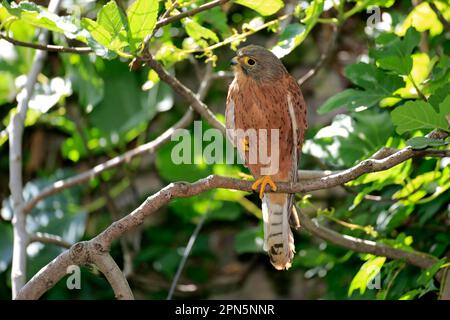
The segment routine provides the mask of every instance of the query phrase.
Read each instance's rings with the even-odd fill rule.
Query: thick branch
[[[110,284],[114,291],[116,299],[121,300],[134,300],[134,296],[124,275],[113,259],[109,253],[101,253],[93,256],[93,262],[97,267],[104,275]]]
[[[85,260],[85,251],[81,248],[90,247],[95,248],[96,252],[108,252],[112,242],[131,230],[142,224],[147,217],[175,198],[191,197],[215,188],[223,188],[247,191],[251,191],[252,182],[236,179],[217,176],[210,176],[193,183],[173,183],[148,198],[135,210],[120,220],[113,223],[99,235],[87,242],[79,243],[73,246],[71,250],[62,254],[32,278],[19,294],[18,299],[37,299],[57,282],[64,275],[56,264],[67,265],[67,255],[70,251],[72,257],[77,257],[79,263]],[[317,179],[305,180],[297,184],[283,183],[278,184],[278,191],[286,193],[304,192],[333,187],[352,180],[365,173],[386,170],[415,156],[450,156],[450,150],[433,150],[415,151],[409,148],[405,148],[381,160],[373,159],[366,160],[352,168],[336,174]],[[367,252],[395,259],[404,259],[415,266],[426,268],[433,264],[433,258],[422,253],[404,251],[361,239],[340,235],[310,222],[309,218],[302,216],[302,224],[304,228],[312,233],[338,245],[360,252]]]
[[[130,288],[122,272],[110,255],[103,250],[101,246],[92,241],[80,242],[74,245],[68,250],[62,253],[37,273],[33,277],[23,288],[15,298],[19,300],[31,300],[38,299],[51,288],[70,271],[69,267],[76,265],[81,266],[88,264],[94,264],[103,273],[113,289],[116,297],[119,299],[126,299],[130,300],[134,298]]]

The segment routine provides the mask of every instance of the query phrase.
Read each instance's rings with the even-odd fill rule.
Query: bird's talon
[[[261,199],[263,198],[265,189],[268,184],[272,190],[275,191],[277,190],[277,187],[270,176],[262,176],[253,183],[252,188],[253,190],[257,190],[259,185],[260,187],[259,195]]]
[[[242,146],[242,148],[244,152],[250,151],[249,150],[249,142],[248,138],[244,138],[241,140]]]

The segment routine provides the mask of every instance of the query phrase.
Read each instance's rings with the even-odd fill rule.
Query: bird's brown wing
[[[298,127],[297,142],[297,148],[301,150],[304,140],[304,135],[307,128],[308,127],[307,122],[307,111],[306,104],[303,97],[300,87],[296,81],[293,77],[289,76],[289,78],[287,81],[288,92],[289,92],[291,96],[291,100],[295,111],[297,122]]]

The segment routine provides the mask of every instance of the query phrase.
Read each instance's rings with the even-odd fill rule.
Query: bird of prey
[[[295,250],[293,235],[290,226],[296,228],[300,226],[294,204],[294,195],[270,192],[265,192],[267,184],[275,192],[277,182],[295,182],[297,178],[298,161],[307,126],[306,107],[301,90],[297,82],[288,72],[280,60],[270,51],[260,46],[250,45],[238,50],[236,55],[231,62],[235,77],[229,88],[225,115],[227,132],[227,137],[238,150],[246,165],[256,180],[252,187],[256,191],[259,187],[259,194],[262,201],[262,207],[264,226],[264,250],[268,252],[272,265],[278,270],[288,269],[291,265]],[[278,168],[267,173],[267,161],[261,157],[264,153],[272,157],[271,162],[277,162]],[[237,134],[237,132],[252,132],[257,131],[257,139],[251,139],[249,134]],[[271,143],[273,137],[277,139],[275,144]]]

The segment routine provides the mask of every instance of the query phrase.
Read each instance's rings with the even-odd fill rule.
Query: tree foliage
[[[300,166],[309,170],[344,170],[370,157],[380,148],[447,149],[449,141],[426,135],[434,130],[449,131],[450,113],[450,48],[449,37],[450,6],[446,1],[430,0],[414,5],[409,1],[380,0],[292,1],[221,1],[220,5],[176,19],[180,15],[210,3],[202,0],[64,1],[57,15],[35,2],[2,0],[0,7],[0,130],[0,195],[3,199],[0,223],[0,298],[10,299],[10,279],[13,244],[13,201],[8,188],[8,126],[24,93],[24,87],[36,50],[26,44],[37,44],[38,34],[44,29],[51,31],[51,45],[71,50],[52,49],[35,84],[26,115],[23,154],[24,179],[23,198],[28,201],[56,181],[76,174],[154,139],[182,117],[188,106],[156,72],[145,65],[147,50],[173,75],[196,91],[205,76],[213,79],[205,100],[222,123],[228,82],[228,62],[237,48],[245,43],[263,44],[280,57],[293,75],[299,77],[318,63],[322,50],[326,56],[316,77],[302,85],[311,120]],[[205,214],[206,219],[186,264],[180,283],[192,285],[176,290],[175,297],[201,298],[237,296],[246,275],[253,272],[274,287],[269,297],[397,299],[437,298],[444,287],[434,276],[447,267],[450,244],[450,171],[449,158],[426,157],[419,159],[410,159],[388,170],[366,174],[337,189],[297,196],[299,207],[323,224],[345,235],[371,240],[407,251],[418,251],[436,258],[436,265],[424,270],[408,265],[405,261],[361,253],[329,244],[305,232],[296,234],[296,256],[291,269],[282,275],[272,270],[262,249],[262,219],[257,196],[241,191],[215,189],[194,197],[175,199],[137,230],[114,245],[111,253],[120,266],[129,270],[128,279],[137,298],[165,298],[180,263],[183,251],[196,225]],[[210,174],[240,178],[247,170],[240,165],[209,164],[193,149],[194,164],[174,164],[170,157],[175,142],[169,141],[150,156],[139,157],[104,172],[83,185],[66,189],[39,202],[27,216],[26,227],[30,234],[45,233],[57,235],[70,244],[93,238],[113,221],[130,212],[164,185],[178,181],[193,182]],[[82,290],[67,290],[64,280],[46,294],[45,298],[112,298],[111,289],[95,268],[83,268]],[[34,242],[28,246],[27,280],[65,249],[53,244]],[[295,296],[297,274],[317,284],[318,289]],[[369,23],[371,12],[380,15],[376,23]],[[335,43],[324,49],[323,42],[333,42],[333,32],[337,33]],[[211,126],[203,119],[203,129]]]

